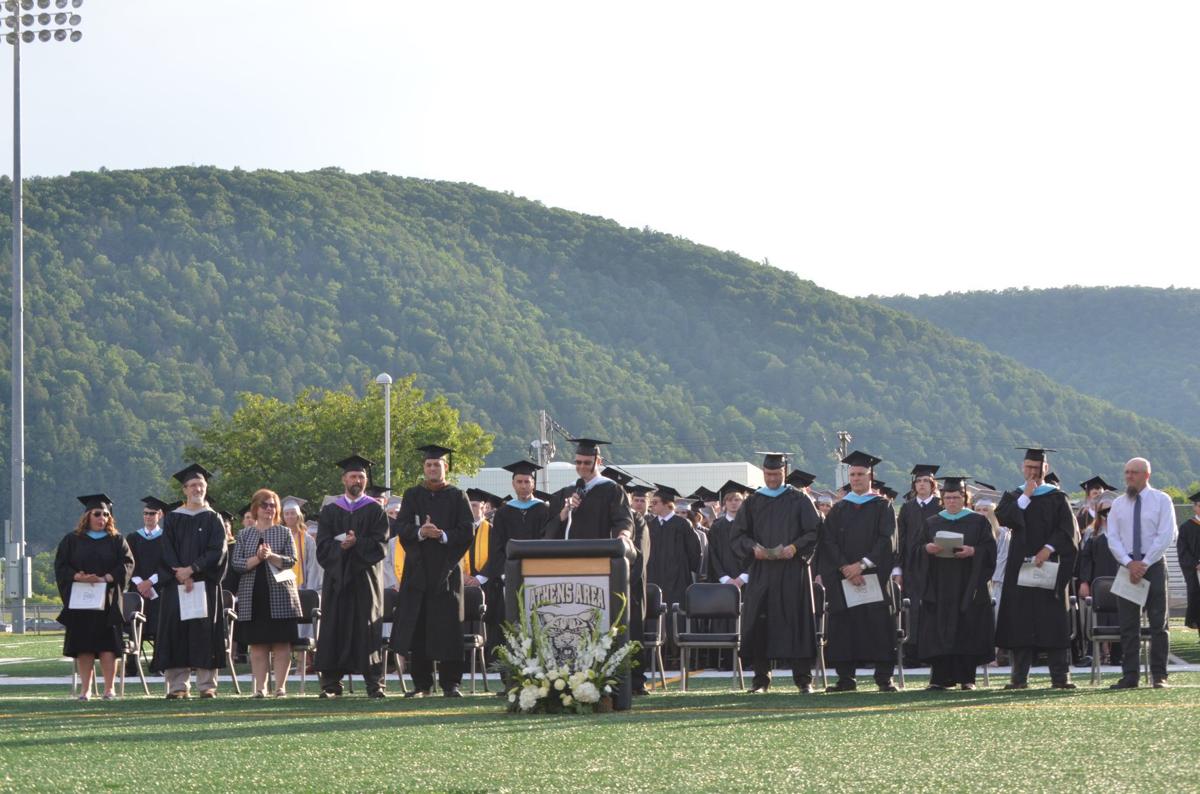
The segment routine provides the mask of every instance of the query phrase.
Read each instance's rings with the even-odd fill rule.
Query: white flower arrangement
[[[506,642],[496,650],[498,659],[492,669],[500,673],[508,688],[508,710],[522,713],[589,713],[611,709],[611,698],[620,677],[630,671],[642,646],[636,641],[629,641],[614,648],[625,627],[621,622],[627,607],[623,600],[620,613],[607,630],[600,631],[599,609],[594,611],[591,634],[583,637],[574,654],[565,664],[555,654],[552,644],[538,621],[525,613],[517,626],[507,622],[504,627]],[[521,592],[520,603],[525,600]]]

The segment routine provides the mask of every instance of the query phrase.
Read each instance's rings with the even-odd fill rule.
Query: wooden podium
[[[632,547],[618,539],[595,539],[591,540],[513,540],[508,543],[505,576],[506,613],[514,623],[537,604],[542,604],[536,617],[549,635],[559,658],[570,657],[580,635],[592,630],[595,610],[599,610],[600,630],[607,630],[629,600],[629,576],[634,553]],[[614,709],[627,710],[632,701],[631,683],[627,674],[620,680],[613,697]],[[616,648],[627,643],[628,630],[617,635]],[[629,609],[626,605],[622,621],[628,629]],[[517,603],[523,586],[525,604]]]

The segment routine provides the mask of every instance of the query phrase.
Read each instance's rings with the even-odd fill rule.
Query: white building
[[[715,491],[729,479],[754,488],[764,485],[762,469],[748,462],[712,462],[676,464],[619,464],[620,468],[641,481],[673,487],[685,496],[703,486]],[[475,476],[459,476],[457,484],[462,489],[476,487],[502,497],[511,493],[511,473],[501,468],[483,468]],[[575,483],[577,477],[572,462],[555,461],[539,474],[537,488],[543,491],[552,492]]]

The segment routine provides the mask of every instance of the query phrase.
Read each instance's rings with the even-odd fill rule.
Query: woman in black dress
[[[105,494],[77,497],[86,509],[73,532],[64,537],[58,547],[55,562],[56,581],[64,606],[57,620],[66,628],[63,655],[75,658],[81,683],[80,701],[89,699],[93,681],[95,659],[99,655],[104,683],[103,699],[114,699],[113,686],[117,654],[121,652],[123,623],[122,596],[134,566],[134,559],[127,543],[117,530],[112,514],[112,502]],[[96,609],[71,608],[71,593],[76,583],[85,584],[105,583],[103,600]]]
[[[301,612],[293,569],[296,554],[290,532],[281,522],[280,498],[273,491],[262,489],[254,494],[250,510],[255,524],[240,531],[232,554],[232,567],[239,575],[237,609],[240,641],[249,647],[255,698],[265,697],[270,654],[274,653],[275,697],[284,697],[291,660],[291,647],[298,637],[297,622]]]

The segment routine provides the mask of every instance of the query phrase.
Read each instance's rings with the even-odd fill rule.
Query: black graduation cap
[[[235,518],[232,514],[225,510],[222,509],[217,511],[218,515],[231,524],[233,523]]]
[[[839,490],[844,494],[851,492],[851,487],[849,483],[845,483]]]
[[[975,479],[975,484],[983,488],[993,491],[997,490],[995,486],[991,484]]]
[[[1045,462],[1047,453],[1057,452],[1058,450],[1049,448],[1027,447],[1015,447],[1025,451],[1024,459],[1036,462]]]
[[[1117,490],[1117,488],[1107,483],[1101,475],[1097,475],[1081,483],[1080,486],[1085,492],[1093,489],[1112,490]]]
[[[376,499],[384,497],[390,490],[384,486],[372,483],[363,490],[366,495]]]
[[[358,454],[352,454],[352,455],[336,462],[336,465],[342,468],[343,472],[369,472],[373,462]]]
[[[183,485],[198,477],[210,482],[213,474],[198,463],[193,463],[185,468],[177,472],[172,476]]]
[[[180,507],[185,503],[181,500],[172,502],[167,505],[167,512],[174,511]]]
[[[719,494],[709,489],[704,486],[700,486],[691,494],[686,498],[704,502],[717,501]]]
[[[886,487],[885,481],[879,480],[873,478],[871,484],[872,489],[880,491]]]
[[[914,479],[924,476],[934,476],[939,471],[940,467],[939,465],[927,464],[915,464],[910,472],[913,479]]]
[[[1055,485],[1059,485],[1061,481],[1057,474],[1053,472],[1049,472],[1044,478],[1045,482]]]
[[[141,502],[147,507],[151,509],[165,512],[168,508],[169,504],[153,496],[149,495],[141,498]]]
[[[468,488],[466,492],[469,500],[478,502],[487,503],[499,508],[503,501],[500,497],[485,490],[477,488]]]
[[[897,491],[889,487],[885,487],[881,489],[881,493],[887,498],[891,500],[895,500],[899,495]]]
[[[581,437],[577,438],[570,438],[568,441],[577,445],[574,454],[586,456],[596,456],[600,455],[599,447],[610,443],[611,442],[592,438]]]
[[[428,444],[423,446],[417,447],[417,450],[423,453],[423,460],[438,459],[451,456],[456,450],[437,444]]]
[[[959,492],[965,492],[965,481],[970,478],[965,475],[958,475],[956,476],[945,476],[936,478],[943,483],[941,488],[944,493]]]
[[[719,489],[718,494],[719,498],[722,503],[729,494],[735,493],[748,494],[752,489],[742,484],[732,480],[727,480]]]
[[[784,468],[790,458],[790,453],[765,451],[756,453],[763,456],[762,469],[773,470]]]
[[[1194,502],[1192,503],[1200,502],[1200,490],[1188,497],[1189,501]]]
[[[84,507],[85,511],[99,509],[103,509],[111,512],[113,505],[111,498],[102,493],[79,496],[77,498]]]
[[[251,511],[251,503],[247,503],[239,509],[238,514],[242,516]]]
[[[536,473],[543,468],[537,464],[527,460],[520,460],[501,467],[514,475],[529,475],[536,478]]]
[[[870,454],[856,450],[848,454],[841,462],[850,466],[872,468],[882,462],[882,459]]]
[[[607,466],[600,472],[601,476],[605,477],[624,487],[630,484],[634,478],[630,475],[611,466]]]
[[[675,489],[669,486],[659,484],[655,484],[655,495],[659,496],[662,501],[670,502],[674,502],[680,498],[681,494]]]
[[[789,473],[785,481],[789,484],[797,488],[803,488],[812,485],[815,481],[816,475],[804,471],[799,469],[795,469]]]
[[[538,499],[545,502],[549,502],[553,497],[553,495],[549,493],[535,489],[532,494]]]
[[[624,487],[626,492],[633,495],[644,496],[654,492],[654,487],[642,484],[633,483]]]

